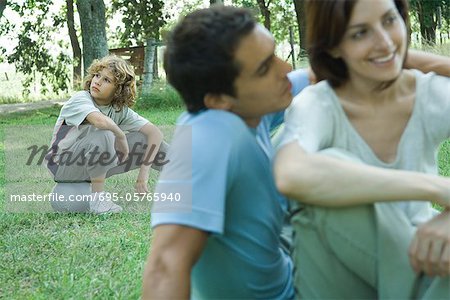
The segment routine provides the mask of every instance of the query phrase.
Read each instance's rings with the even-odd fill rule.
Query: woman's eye
[[[390,16],[386,18],[384,22],[385,24],[389,25],[394,23],[397,18],[396,16]]]
[[[363,36],[364,38],[364,35],[368,32],[365,30],[361,30],[359,31],[358,31],[354,33],[351,35],[352,39],[356,39],[354,40],[361,39]]]

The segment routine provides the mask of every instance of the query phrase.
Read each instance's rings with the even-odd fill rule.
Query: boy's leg
[[[118,161],[114,145],[115,138],[112,132],[107,130],[100,130],[92,128],[93,130],[88,133],[84,138],[79,140],[69,149],[65,153],[66,157],[63,164],[61,159],[55,175],[55,181],[60,185],[65,183],[71,185],[75,185],[85,181],[91,182],[91,192],[89,202],[89,211],[95,213],[119,212],[123,209],[113,202],[108,195],[104,193],[104,185],[106,173],[108,170],[117,165]],[[66,211],[73,211],[78,210],[77,206],[72,205],[70,201],[66,200],[59,204],[59,211],[62,205]],[[81,193],[81,191],[71,191],[72,195],[68,195],[73,197]],[[74,190],[66,187],[65,190]]]
[[[129,155],[128,160],[112,168],[107,172],[106,177],[109,177],[113,175],[120,174],[139,168],[144,161],[145,157],[144,156],[146,149],[148,148],[146,136],[140,132],[131,132],[126,135],[130,151]],[[158,149],[153,145],[150,145],[150,147],[155,147],[152,151],[156,151],[165,157],[167,157],[168,145],[164,140]],[[161,172],[162,166],[156,163],[152,163],[151,168]]]
[[[111,131],[105,130],[96,130],[98,129],[92,131],[82,139],[76,142],[71,148],[66,151],[64,162],[59,164],[55,177],[55,181],[60,182],[74,182],[91,181],[91,178],[100,178],[100,179],[106,175],[107,171],[117,165],[118,161],[114,145],[115,139],[114,135]]]
[[[119,165],[117,159],[112,159],[116,153],[114,146],[115,138],[111,131],[101,130],[96,130],[81,140],[76,142],[69,150],[71,154],[72,158],[77,157],[85,156],[84,163],[79,158],[80,163],[61,166],[59,166],[54,180],[63,182],[68,181],[76,182],[89,181],[94,177],[100,186],[102,177],[109,177],[113,175],[124,173],[140,167],[144,159],[144,155],[147,145],[146,136],[139,132],[132,132],[127,134],[127,140],[130,150],[129,159]],[[164,140],[159,149],[152,150],[166,155],[168,150],[168,145]],[[98,153],[94,158],[88,154],[94,151],[111,154],[107,160],[106,154],[100,162]],[[156,164],[152,164],[151,168],[160,171],[163,166]]]

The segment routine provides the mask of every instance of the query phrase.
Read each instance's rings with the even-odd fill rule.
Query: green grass
[[[141,94],[136,101],[135,108],[143,110],[164,109],[174,109],[172,108],[180,109],[184,106],[180,96],[176,90],[167,84],[165,80],[157,80],[153,82],[151,91],[147,94]]]
[[[151,233],[150,228],[150,216],[148,211],[142,210],[138,213],[129,212],[133,207],[123,214],[107,216],[95,216],[87,214],[16,213],[8,212],[5,206],[6,190],[18,184],[36,184],[37,178],[26,178],[30,171],[16,164],[12,166],[18,178],[12,178],[6,174],[7,166],[11,167],[11,160],[5,161],[5,139],[10,129],[22,125],[35,126],[26,143],[44,133],[42,128],[51,129],[55,122],[59,112],[59,106],[31,112],[13,114],[0,117],[0,298],[9,299],[90,299],[94,298],[105,299],[137,299],[140,295],[143,267],[150,248]],[[171,106],[178,99],[174,96],[165,102],[154,98],[143,104],[138,101],[136,111],[158,126],[173,125],[181,110],[178,105]],[[444,143],[438,157],[440,174],[450,177],[450,141]],[[107,188],[132,189],[135,172],[130,175],[122,175],[108,180]],[[150,179],[150,185],[154,186],[157,174],[153,172]],[[441,54],[450,54],[447,48],[434,51]],[[163,89],[162,93],[172,93],[173,91]]]
[[[0,275],[0,299],[136,299],[140,298],[143,267],[150,247],[150,215],[147,210],[127,212],[118,215],[98,216],[87,214],[21,213],[10,213],[5,206],[7,190],[18,184],[23,186],[37,184],[37,178],[30,178],[33,172],[17,164],[13,164],[14,172],[18,174],[24,173],[24,178],[17,180],[6,170],[11,167],[11,161],[5,162],[5,144],[5,139],[12,128],[22,125],[37,129],[28,135],[21,135],[26,137],[25,144],[34,136],[45,135],[42,129],[52,128],[60,109],[56,106],[38,111],[4,116],[0,119]],[[139,113],[159,126],[174,124],[181,110],[155,110],[150,111],[138,110]],[[107,183],[107,187],[132,188],[134,177],[111,178]],[[152,172],[150,180],[151,189],[156,181],[156,172]]]

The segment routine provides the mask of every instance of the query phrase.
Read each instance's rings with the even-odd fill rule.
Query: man
[[[293,87],[287,78],[291,67],[274,54],[275,46],[273,38],[267,30],[255,22],[248,10],[220,6],[197,11],[186,16],[174,29],[168,41],[165,56],[165,67],[169,81],[180,93],[188,109],[179,119],[178,124],[190,128],[184,131],[188,137],[176,133],[172,145],[181,144],[179,148],[171,146],[170,155],[171,162],[166,166],[158,184],[157,193],[169,193],[183,190],[186,183],[192,188],[192,206],[185,212],[186,205],[175,206],[171,213],[156,213],[171,207],[155,202],[152,217],[154,239],[144,276],[143,289],[144,298],[164,299],[193,298],[207,299],[216,298],[243,298],[288,299],[294,297],[291,260],[280,247],[280,234],[287,207],[286,201],[278,193],[274,185],[271,162],[273,151],[269,137],[269,131],[283,121],[283,111],[291,101],[291,89],[297,93],[308,84],[307,72],[299,71],[289,74]],[[193,143],[188,147],[184,143],[183,138]],[[174,212],[177,206],[182,212]]]
[[[156,298],[188,298],[191,291],[194,298],[214,298],[223,297],[288,299],[295,297],[292,282],[292,265],[289,256],[280,249],[279,237],[286,210],[286,203],[275,188],[270,161],[273,153],[269,137],[269,130],[280,124],[283,118],[282,113],[272,113],[285,109],[291,102],[291,84],[287,76],[292,67],[274,54],[275,44],[273,37],[264,27],[256,23],[248,10],[229,7],[216,7],[195,12],[188,16],[175,29],[168,43],[165,64],[169,81],[181,93],[190,113],[180,116],[179,124],[192,126],[192,213],[154,213],[152,217],[155,235],[152,252],[146,274],[144,294]],[[170,164],[183,170],[190,163],[175,156],[171,158],[166,175],[171,172]],[[297,81],[300,89],[308,84],[307,73],[302,72]],[[197,261],[197,265],[191,276],[191,268]]]

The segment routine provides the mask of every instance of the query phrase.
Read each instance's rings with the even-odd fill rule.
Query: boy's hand
[[[135,192],[138,193],[148,193],[148,190],[147,181],[137,180],[135,186]]]
[[[128,159],[129,152],[129,148],[126,137],[124,134],[122,137],[116,137],[115,142],[115,148],[117,152],[119,158],[119,162],[122,163]]]
[[[429,221],[420,226],[415,235],[410,247],[409,252],[410,259],[412,266],[416,272],[424,271],[429,276],[446,276],[450,275],[450,210],[446,210]]]

